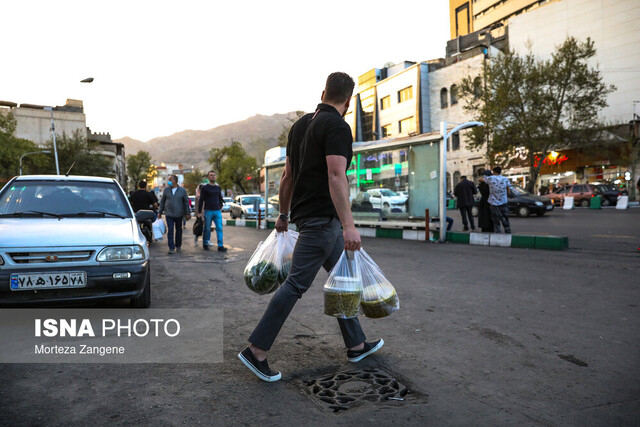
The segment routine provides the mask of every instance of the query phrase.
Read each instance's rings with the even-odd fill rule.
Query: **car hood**
[[[512,199],[517,199],[523,201],[529,201],[534,202],[539,201],[545,203],[550,203],[550,199],[549,197],[539,196],[529,193],[530,194],[522,195],[518,195],[513,197]]]
[[[137,231],[135,220],[130,218],[64,218],[60,220],[53,218],[2,218],[0,222],[0,247],[40,247],[63,246],[88,246],[111,245],[126,245],[138,243],[134,236]]]
[[[384,197],[384,199],[389,201],[391,203],[402,203],[406,202],[407,198],[408,197],[404,196],[398,195],[399,196],[394,196]]]

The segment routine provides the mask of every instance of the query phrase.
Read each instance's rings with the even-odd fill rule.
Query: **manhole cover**
[[[395,376],[379,368],[368,368],[344,371],[312,380],[304,381],[306,391],[310,396],[320,407],[337,412],[349,409],[364,402],[376,403],[381,402],[405,402],[418,395],[400,382]]]

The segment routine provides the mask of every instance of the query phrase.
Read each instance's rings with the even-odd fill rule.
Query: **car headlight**
[[[136,245],[132,246],[121,246],[107,247],[100,251],[97,257],[97,261],[103,262],[124,261],[141,260],[145,259],[145,255],[141,246]]]
[[[537,201],[534,203],[538,206],[542,206],[544,205],[543,202]]]

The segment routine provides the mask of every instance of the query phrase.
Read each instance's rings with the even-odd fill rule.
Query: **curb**
[[[491,233],[446,232],[446,238],[448,242],[474,245],[553,250],[565,250],[569,248],[568,236],[560,236],[520,235]],[[355,227],[362,237],[387,238],[421,241],[427,240],[424,228],[417,227],[409,229],[397,228],[365,227]],[[222,220],[226,226],[232,226],[256,228],[258,222],[254,220]],[[439,231],[429,231],[429,241],[439,240]],[[275,229],[275,222],[267,221],[267,229]],[[296,230],[295,224],[289,224],[290,229]]]

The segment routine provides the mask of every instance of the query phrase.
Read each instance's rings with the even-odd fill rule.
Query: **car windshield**
[[[228,203],[233,202],[233,199],[229,197],[226,197],[222,199],[225,201],[223,202]]]
[[[0,196],[0,216],[11,216],[15,217],[26,216],[87,217],[93,216],[131,217],[131,213],[124,195],[121,190],[115,183],[105,182],[73,181],[19,180],[6,187]]]
[[[382,195],[388,197],[397,196],[397,195],[394,191],[387,189],[383,189],[379,190]]]
[[[248,197],[246,198],[242,198],[242,205],[251,205],[255,204],[258,199],[260,204],[264,204],[264,199],[261,197]]]
[[[512,193],[516,196],[523,196],[529,194],[528,192],[518,185],[512,184],[511,187]]]
[[[615,191],[612,186],[604,184],[600,184],[595,187],[603,191]]]

